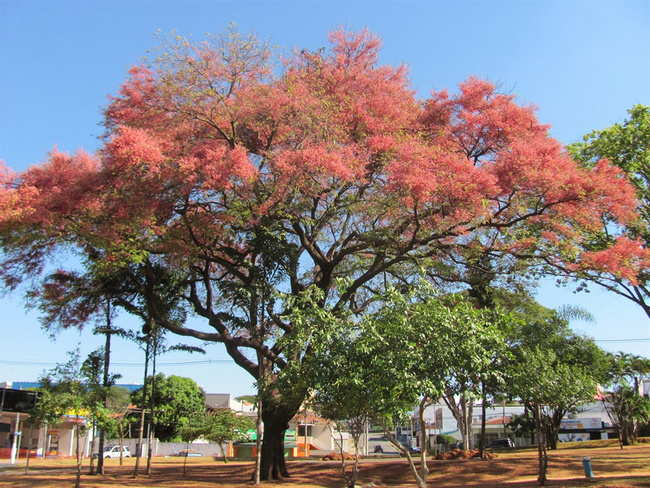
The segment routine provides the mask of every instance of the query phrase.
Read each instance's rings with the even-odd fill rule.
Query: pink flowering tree
[[[636,203],[633,189],[618,170],[604,163],[588,169],[578,167],[536,118],[533,107],[519,106],[513,96],[498,93],[491,83],[472,77],[460,85],[458,93],[434,92],[425,101],[417,98],[404,66],[379,65],[380,39],[368,32],[331,31],[329,49],[310,52],[303,50],[278,60],[264,41],[232,31],[197,45],[175,35],[162,47],[152,66],[136,66],[105,111],[106,140],[97,154],[66,154],[54,149],[45,162],[16,175],[4,166],[0,174],[0,231],[3,279],[12,288],[27,276],[36,277],[63,247],[83,253],[100,248],[106,266],[140,265],[145,275],[152,265],[166,267],[184,280],[183,300],[203,320],[203,326],[186,327],[165,319],[154,300],[155,276],[150,274],[142,292],[152,318],[163,328],[182,335],[224,344],[232,359],[262,385],[264,426],[261,477],[265,479],[288,476],[283,455],[283,435],[288,422],[298,410],[310,386],[299,381],[280,390],[273,387],[275,373],[302,360],[310,348],[299,354],[282,348],[278,339],[294,334],[287,307],[310,286],[322,290],[321,307],[362,314],[379,288],[396,279],[407,279],[417,263],[434,264],[464,250],[471,241],[502,252],[559,261],[580,252],[589,261],[580,244],[606,215],[611,223],[623,223],[634,218]],[[648,256],[637,242],[614,240],[609,247],[626,258],[598,261],[622,278],[632,281]],[[334,281],[344,277],[350,286],[337,288]]]

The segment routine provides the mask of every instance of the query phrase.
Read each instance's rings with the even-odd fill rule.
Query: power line
[[[163,362],[157,362],[157,365],[162,367],[167,366],[181,366],[207,364],[232,363],[233,359],[204,359],[206,360],[185,361]],[[24,366],[41,366],[45,367],[50,366],[54,366],[59,363],[53,361],[23,360],[10,360],[0,359],[0,364]],[[111,361],[111,365],[125,367],[143,367],[143,362],[127,362]]]
[[[650,338],[640,338],[638,339],[617,339],[599,340],[595,340],[595,342],[619,343],[643,342],[649,342]]]

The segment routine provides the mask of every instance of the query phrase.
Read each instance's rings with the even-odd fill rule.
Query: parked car
[[[496,439],[491,442],[487,447],[490,448],[495,448],[499,449],[506,448],[514,448],[515,446],[514,442],[509,438],[505,438],[501,439]]]
[[[103,453],[103,458],[120,458],[120,446],[105,446]],[[131,457],[131,453],[129,448],[123,445],[122,450],[122,457]],[[95,453],[93,457],[97,458],[99,457],[99,453]]]
[[[412,454],[419,454],[421,451],[419,447],[415,446],[409,446],[405,444],[402,444],[406,450],[407,450]]]

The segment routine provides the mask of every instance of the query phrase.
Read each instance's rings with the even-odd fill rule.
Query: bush
[[[442,434],[436,436],[436,440],[437,444],[447,445],[451,445],[456,443],[457,441],[453,436],[444,434]]]

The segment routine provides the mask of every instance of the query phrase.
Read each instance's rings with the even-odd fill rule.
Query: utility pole
[[[305,440],[304,448],[304,454],[305,460],[307,457],[307,414],[308,416],[307,406],[305,405],[304,425],[304,442]]]
[[[16,420],[13,440],[11,449],[10,454],[10,464],[14,465],[18,457],[19,447],[19,441],[21,434],[20,429],[19,431],[20,425],[20,419],[18,411],[16,414]]]

